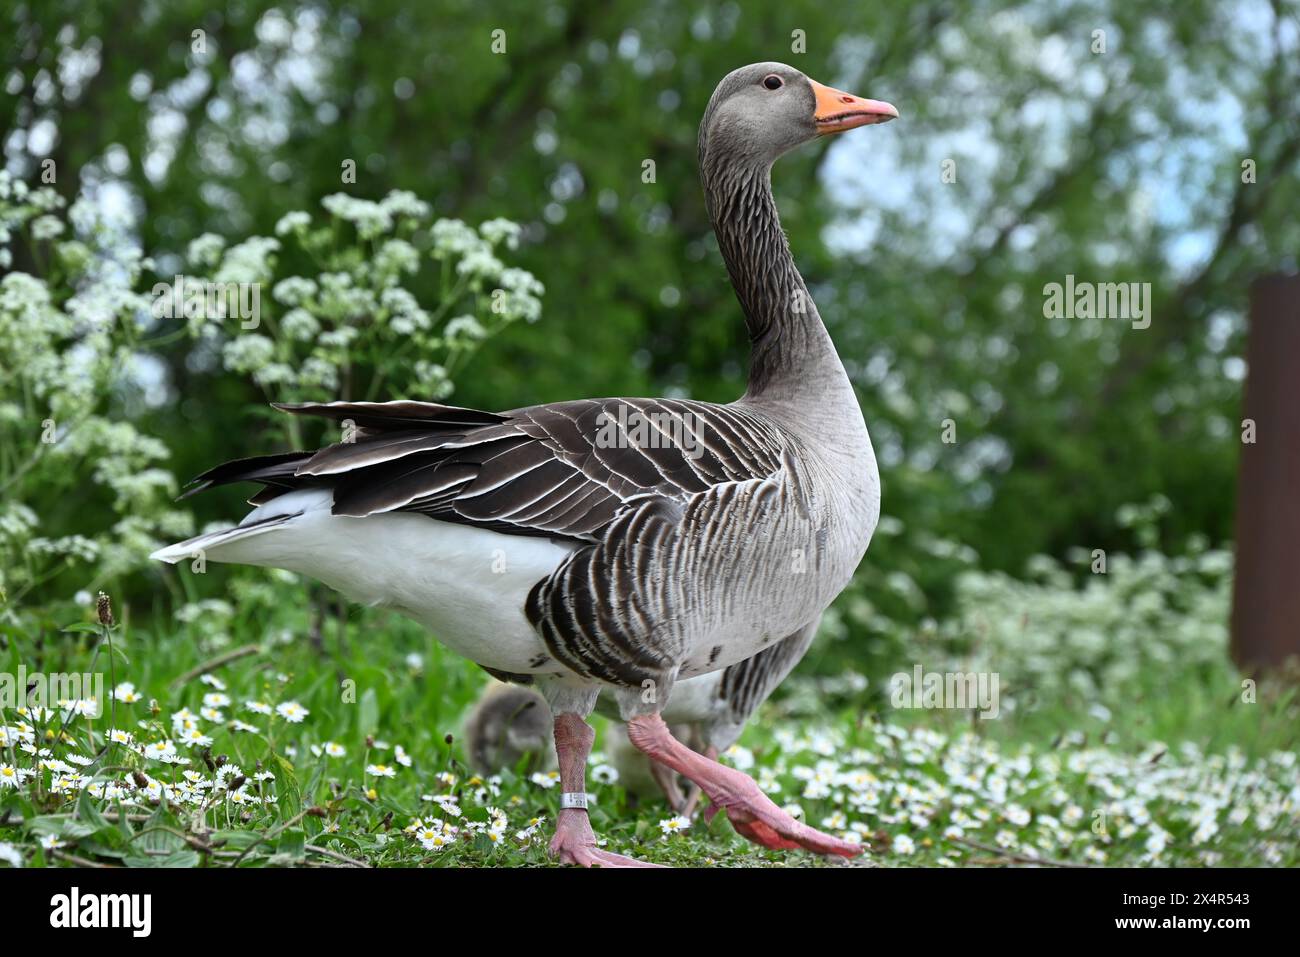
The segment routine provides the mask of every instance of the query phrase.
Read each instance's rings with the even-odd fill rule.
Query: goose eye
[[[779,76],[772,74],[774,75],[768,75],[763,81],[764,87],[769,90],[776,90],[782,87],[783,82]]]

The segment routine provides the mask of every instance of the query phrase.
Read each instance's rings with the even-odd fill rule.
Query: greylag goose
[[[161,549],[153,557],[174,563],[200,552],[209,560],[283,568],[315,578],[359,602],[393,608],[426,625],[444,644],[498,676],[535,684],[551,706],[562,791],[551,851],[561,862],[590,866],[637,866],[642,862],[598,848],[586,811],[585,764],[595,734],[586,720],[603,688],[613,694],[632,745],[697,785],[743,836],[766,846],[854,856],[860,846],[817,831],[785,813],[746,775],[697,753],[673,738],[661,714],[678,680],[721,670],[809,627],[852,578],[880,515],[876,460],[852,386],[793,259],[770,190],[770,166],[783,154],[818,137],[896,118],[895,107],[822,86],[788,65],[761,62],[729,73],[713,92],[700,127],[699,158],[707,209],[752,341],[748,386],[742,398],[725,405],[678,399],[585,399],[491,413],[419,401],[309,403],[277,406],[286,412],[354,423],[342,444],[227,462],[197,477],[193,491],[244,480],[262,484],[241,524]]]

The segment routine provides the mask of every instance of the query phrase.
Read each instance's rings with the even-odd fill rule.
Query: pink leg
[[[681,812],[688,820],[692,818],[702,792],[699,786],[692,782],[685,805]],[[716,761],[718,753],[717,748],[711,745],[701,753],[709,760]],[[717,810],[716,806],[711,805],[705,812],[705,821],[711,821]]]
[[[736,830],[750,840],[771,848],[788,849],[800,847],[822,854],[836,854],[851,858],[863,851],[859,845],[830,836],[797,821],[779,808],[761,792],[755,782],[745,774],[717,763],[693,751],[673,738],[659,714],[637,716],[627,723],[628,737],[634,745],[652,758],[679,772],[698,785],[714,805],[725,811]]]
[[[560,862],[587,867],[653,867],[660,866],[599,849],[585,808],[562,808],[557,815],[556,832],[550,844],[550,851]],[[594,731],[578,714],[567,713],[554,716],[554,737],[563,792],[585,793],[585,766],[595,735]]]

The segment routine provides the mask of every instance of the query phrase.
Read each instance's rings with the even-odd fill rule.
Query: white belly
[[[250,513],[244,524],[267,516],[306,508],[303,514],[270,531],[220,545],[207,554],[212,560],[282,568],[312,577],[364,605],[392,608],[426,625],[443,644],[474,662],[511,673],[547,673],[559,670],[523,612],[529,589],[553,571],[573,547],[544,538],[507,535],[480,528],[435,520],[414,513],[390,513],[359,518],[331,515],[329,493],[315,490],[287,494]]]

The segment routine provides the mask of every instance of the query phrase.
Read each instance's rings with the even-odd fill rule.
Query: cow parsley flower
[[[317,295],[318,288],[316,282],[307,278],[296,276],[290,276],[276,283],[272,290],[272,295],[276,301],[288,306],[297,306]]]
[[[443,398],[452,392],[452,385],[445,366],[422,359],[415,362],[413,371],[419,389],[424,395],[434,399]]]
[[[404,240],[398,239],[390,239],[381,246],[374,258],[374,265],[379,272],[394,275],[401,272],[413,273],[417,272],[419,263],[419,255],[414,246]]]
[[[502,218],[497,218],[483,222],[479,228],[480,235],[489,243],[494,246],[498,245],[504,242],[507,248],[512,249],[517,248],[522,229],[520,225],[510,220]]]
[[[283,215],[276,223],[274,230],[277,236],[282,236],[303,231],[310,226],[311,218],[306,211],[292,211]]]
[[[497,281],[503,272],[504,265],[487,247],[469,250],[457,264],[456,270],[459,275],[475,280]]]
[[[254,236],[231,248],[226,252],[221,264],[214,277],[217,282],[258,283],[269,279],[273,270],[273,255],[280,247],[279,241],[273,238]]]
[[[57,217],[50,215],[44,215],[33,220],[30,227],[33,240],[40,241],[52,240],[62,234],[65,228],[64,223]]]
[[[430,232],[433,244],[432,253],[435,258],[444,259],[450,256],[462,256],[468,253],[485,249],[485,243],[474,231],[459,219],[439,219],[433,223]]]
[[[462,315],[451,319],[447,324],[444,331],[445,338],[450,344],[457,345],[473,341],[481,340],[486,337],[487,331],[473,315]]]
[[[225,248],[225,239],[215,233],[205,232],[190,242],[186,252],[186,259],[192,264],[206,268],[213,268],[218,263]]]
[[[304,308],[294,308],[287,312],[280,320],[280,328],[284,335],[290,339],[298,341],[312,341],[318,334],[321,328],[319,320]]]
[[[431,211],[429,204],[417,198],[414,193],[404,190],[392,190],[379,204],[382,209],[391,216],[419,219],[427,217]]]
[[[222,350],[222,357],[225,368],[231,371],[243,373],[256,373],[271,362],[275,354],[275,345],[271,339],[263,335],[246,333],[226,343]]]
[[[343,193],[335,193],[323,198],[321,206],[338,218],[354,223],[361,239],[373,238],[392,229],[392,216],[388,209],[375,202],[350,196]]]

